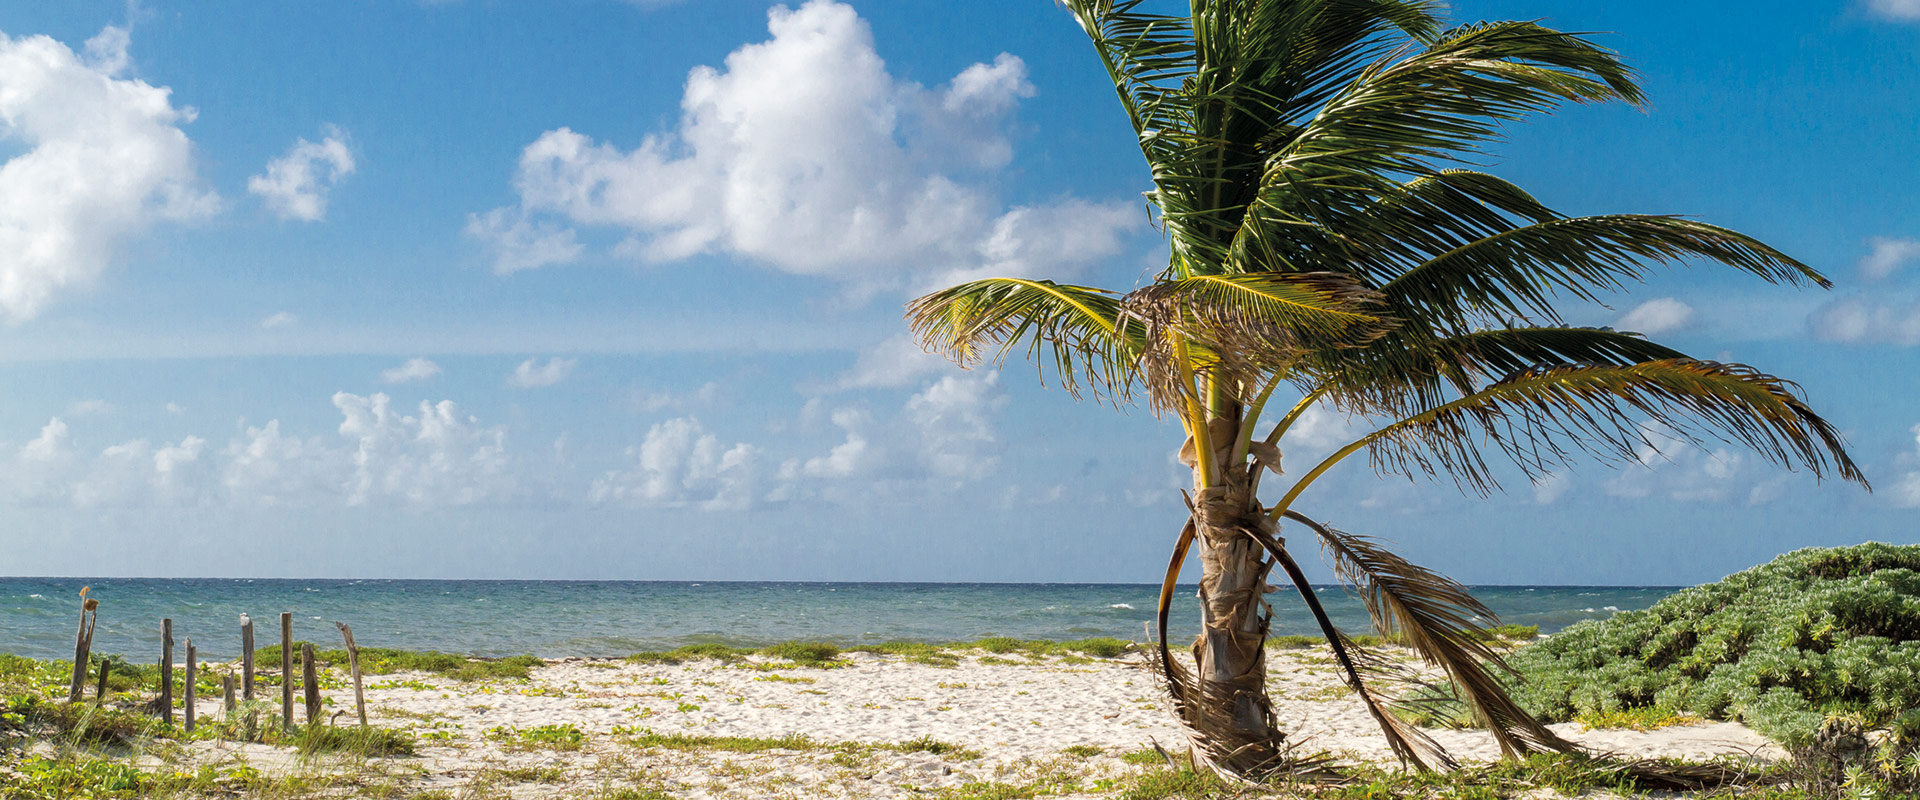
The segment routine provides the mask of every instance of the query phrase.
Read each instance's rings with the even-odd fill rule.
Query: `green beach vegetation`
[[[1819,272],[1750,236],[1688,218],[1644,214],[1562,215],[1512,183],[1471,168],[1508,124],[1567,103],[1646,102],[1630,67],[1588,38],[1524,21],[1448,25],[1436,0],[1205,0],[1164,6],[1125,0],[1065,0],[1111,82],[1152,177],[1146,197],[1169,245],[1164,270],[1129,292],[1019,277],[976,279],[913,300],[907,314],[920,344],[966,367],[1022,353],[1071,394],[1123,406],[1142,396],[1154,413],[1176,417],[1187,436],[1177,455],[1193,474],[1187,523],[1176,533],[1158,607],[1162,674],[1197,761],[1239,778],[1288,773],[1296,766],[1265,689],[1266,595],[1275,572],[1292,584],[1320,625],[1341,669],[1401,759],[1425,769],[1453,763],[1434,741],[1406,727],[1367,682],[1383,678],[1361,646],[1332,626],[1277,527],[1297,523],[1369,605],[1375,636],[1407,645],[1451,680],[1508,757],[1577,751],[1508,696],[1481,622],[1494,616],[1460,584],[1402,558],[1371,540],[1322,525],[1307,490],[1347,458],[1364,451],[1379,472],[1440,477],[1479,494],[1499,489],[1502,461],[1530,480],[1556,471],[1581,452],[1631,463],[1655,430],[1740,443],[1775,462],[1865,484],[1835,428],[1804,402],[1792,384],[1749,366],[1697,359],[1631,332],[1566,326],[1556,303],[1599,300],[1666,265],[1710,261],[1773,283],[1829,286]],[[1198,553],[1203,623],[1191,670],[1172,659],[1164,635],[1174,585],[1191,550]],[[1288,432],[1307,414],[1331,412],[1367,431],[1305,469],[1281,470]],[[1268,472],[1288,482],[1276,501],[1262,500],[1259,483]]]
[[[1802,549],[1716,582],[1682,590],[1643,610],[1622,612],[1607,620],[1582,622],[1513,654],[1507,661],[1522,677],[1513,686],[1514,697],[1538,717],[1549,720],[1623,720],[1678,715],[1746,722],[1767,737],[1791,746],[1810,746],[1828,719],[1839,715],[1891,733],[1891,741],[1920,746],[1920,546],[1869,543],[1851,547]],[[1472,724],[1466,717],[1443,721]]]

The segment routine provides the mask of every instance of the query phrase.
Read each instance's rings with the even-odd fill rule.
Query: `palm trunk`
[[[1271,609],[1264,601],[1271,562],[1266,561],[1264,547],[1249,534],[1267,535],[1272,529],[1252,491],[1252,483],[1243,465],[1226,465],[1218,484],[1200,490],[1193,512],[1202,570],[1200,589],[1203,627],[1192,648],[1196,668],[1189,687],[1175,687],[1176,705],[1191,731],[1196,759],[1234,776],[1256,777],[1284,768],[1285,735],[1275,726],[1266,687],[1265,648]],[[1232,430],[1213,430],[1211,438],[1217,443],[1215,464],[1224,464],[1233,439]]]

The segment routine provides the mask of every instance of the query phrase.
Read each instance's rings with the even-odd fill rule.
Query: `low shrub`
[[[1607,620],[1583,622],[1517,652],[1507,660],[1525,678],[1514,687],[1515,698],[1534,714],[1551,721],[1611,715],[1647,708],[1747,723],[1766,736],[1794,748],[1809,746],[1827,718],[1850,714],[1868,728],[1897,728],[1910,718],[1920,736],[1920,547],[1869,543],[1851,547],[1802,549],[1713,583],[1682,590],[1641,611],[1622,612]]]

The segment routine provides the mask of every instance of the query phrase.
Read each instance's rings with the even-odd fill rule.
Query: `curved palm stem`
[[[1185,339],[1170,328],[1167,332],[1173,352],[1174,363],[1186,392],[1186,413],[1183,417],[1190,437],[1195,445],[1195,484],[1197,489],[1203,490],[1212,486],[1216,477],[1214,466],[1214,449],[1208,417],[1202,407],[1189,352]]]
[[[1349,686],[1360,697],[1388,740],[1390,746],[1401,759],[1424,771],[1432,769],[1421,756],[1422,751],[1444,768],[1452,769],[1458,765],[1446,751],[1424,733],[1398,719],[1369,690],[1348,650],[1348,640],[1329,618],[1303,572],[1283,545],[1248,530],[1247,534],[1263,546],[1286,573],[1307,606],[1330,646]],[[1287,517],[1319,529],[1319,524],[1294,512],[1289,512]]]

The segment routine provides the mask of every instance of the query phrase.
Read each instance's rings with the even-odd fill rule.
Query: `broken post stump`
[[[349,666],[355,694],[356,709],[360,726],[364,728],[368,726],[364,697],[363,679],[358,659],[358,651],[350,626],[342,622],[335,622],[342,635],[349,657]]]
[[[91,586],[86,586],[79,592],[83,605],[79,623],[73,668],[69,690],[69,702],[77,702],[82,698],[87,678],[87,666],[89,662],[90,648],[97,612],[98,601],[87,597]]]
[[[101,659],[96,692],[96,705],[102,704],[107,695],[109,674],[111,669],[111,659]]]
[[[230,718],[236,709],[236,696],[234,676],[230,673],[222,674],[223,707],[225,715]]]
[[[253,622],[248,615],[243,613],[240,618],[242,645],[242,696],[245,701],[254,700],[255,686],[254,640]]]
[[[187,733],[193,732],[196,722],[196,708],[197,692],[196,688],[197,672],[197,651],[190,637],[185,640],[186,664],[184,679],[184,728]]]
[[[294,724],[293,699],[293,661],[292,638],[292,613],[283,611],[280,616],[281,630],[281,664],[283,727],[290,731]]]
[[[173,720],[172,670],[173,662],[173,651],[172,620],[164,617],[162,627],[162,652],[160,660],[160,703],[161,717],[164,723],[171,725]]]
[[[316,725],[321,712],[321,706],[314,650],[311,643],[307,643],[302,646],[302,657],[303,667],[302,676],[306,722],[309,727]]]

